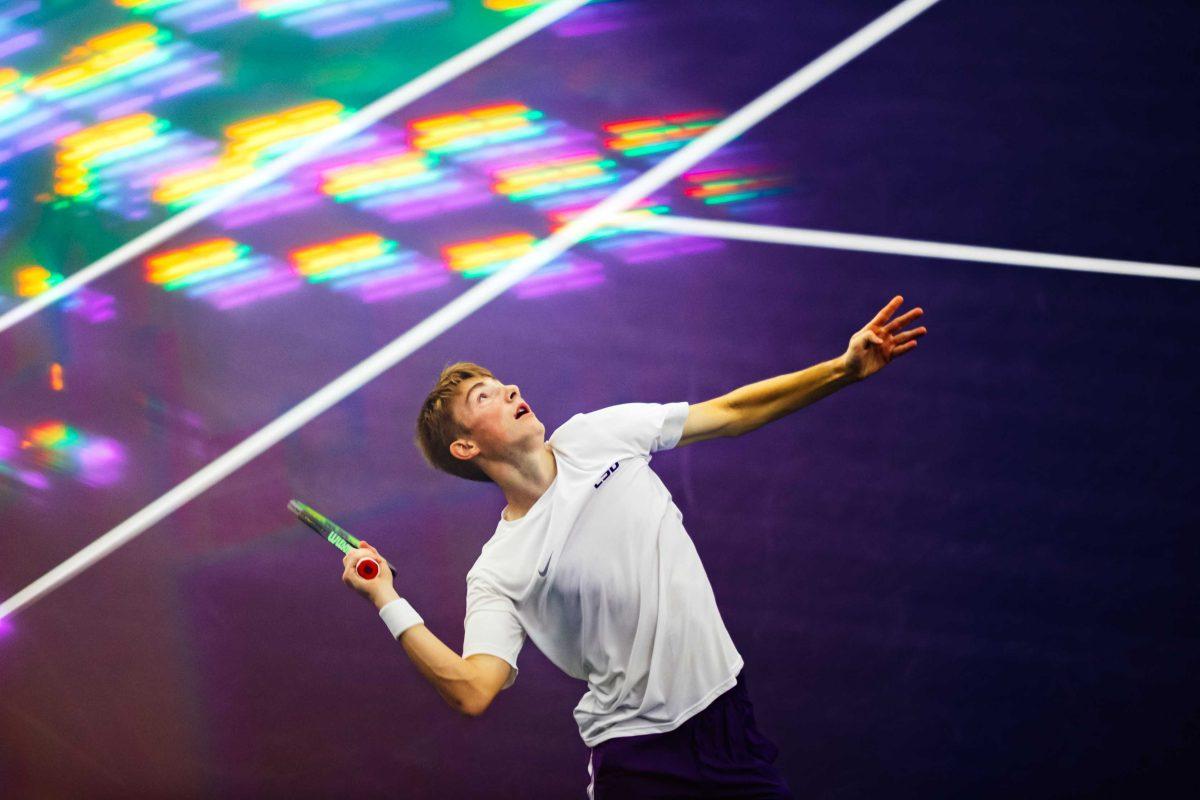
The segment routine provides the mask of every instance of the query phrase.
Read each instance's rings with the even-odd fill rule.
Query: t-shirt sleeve
[[[592,426],[622,444],[633,454],[644,455],[675,447],[681,438],[688,413],[688,402],[677,402],[668,404],[646,403],[628,403],[609,407],[584,415]]]
[[[515,682],[517,675],[517,658],[525,639],[525,632],[520,623],[511,600],[479,578],[468,579],[467,606],[464,627],[463,659],[474,654],[484,653],[497,656],[513,667],[502,689],[508,688]]]

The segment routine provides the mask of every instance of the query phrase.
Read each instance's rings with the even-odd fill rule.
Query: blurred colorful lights
[[[532,249],[537,239],[531,234],[526,232],[511,232],[488,238],[466,241],[445,246],[441,251],[450,269],[467,278],[476,278],[490,274],[505,266],[508,262]]]
[[[153,188],[160,176],[216,149],[215,143],[182,131],[169,131],[168,123],[147,113],[141,112],[100,123],[63,137],[56,158],[55,191],[62,201],[90,202],[130,219],[140,219],[150,214]]]
[[[718,113],[711,111],[697,111],[650,118],[636,119],[610,123],[603,126],[605,132],[613,136],[606,141],[606,146],[629,157],[636,157],[661,153],[679,148],[715,125],[722,118]]]
[[[456,243],[443,247],[443,254],[450,269],[469,279],[479,278],[493,273],[505,267],[514,259],[530,251],[538,240],[529,232],[515,231],[487,238]],[[574,254],[568,254],[541,268],[513,288],[518,297],[527,298],[595,285],[603,281],[602,265]]]
[[[297,272],[311,282],[322,282],[346,275],[373,269],[389,260],[389,255],[396,250],[398,243],[375,234],[359,234],[293,251],[291,258]]]
[[[450,6],[448,0],[240,0],[240,7],[263,18],[277,18],[286,26],[300,30],[316,38],[331,37],[383,24],[426,16],[447,11]]]
[[[439,156],[410,148],[405,132],[379,126],[350,139],[298,172],[300,188],[292,193],[296,197],[312,193],[318,198],[333,197],[336,202],[349,204],[393,222],[414,220],[487,203],[494,199],[483,178],[466,174],[454,165],[439,165]]]
[[[254,172],[258,165],[291,149],[310,136],[338,124],[349,111],[342,104],[332,100],[319,100],[272,114],[251,118],[226,127],[227,144],[220,155],[190,164],[186,168],[170,172],[159,179],[152,195],[156,202],[175,208],[191,205],[214,191]],[[251,194],[245,201],[253,204],[257,195]],[[265,187],[262,191],[270,193],[272,187]]]
[[[554,24],[551,29],[556,36],[567,37],[583,36],[607,32],[624,27],[628,14],[628,4],[614,0],[592,0],[592,2]],[[484,8],[500,13],[508,17],[521,17],[547,5],[551,0],[482,0]]]
[[[145,106],[155,100],[173,96],[219,81],[219,73],[206,69],[205,65],[217,59],[216,53],[202,51],[187,42],[175,42],[171,32],[147,22],[136,22],[93,37],[73,48],[62,58],[62,65],[32,77],[24,84],[23,91],[30,96],[72,108],[95,106],[100,117],[114,117]]]
[[[102,123],[71,134],[60,140],[60,149],[56,157],[55,189],[58,194],[66,196],[80,196],[89,191],[88,166],[111,160],[116,153],[126,149],[139,150],[154,142],[157,135],[166,129],[167,123],[147,113],[140,113]]]
[[[41,4],[36,0],[27,0],[24,2],[8,3],[6,8],[0,9],[0,58],[5,58],[35,45],[41,41],[42,35],[40,30],[25,28],[14,21],[38,11]]]
[[[39,265],[28,265],[17,269],[14,274],[15,293],[18,297],[27,298],[36,296],[48,290],[63,279],[62,274],[54,273]]]
[[[114,0],[114,4],[140,16],[151,15],[158,21],[180,28],[186,32],[191,33],[213,29],[253,15],[251,12],[240,7],[237,0]]]
[[[547,4],[550,0],[483,0],[483,6],[490,10],[501,12],[510,16],[523,16],[542,6]]]
[[[113,297],[84,286],[65,300],[61,307],[68,312],[82,317],[87,321],[93,323],[103,322],[116,317],[115,302]],[[35,264],[18,267],[12,276],[16,297],[27,298],[42,294],[64,279],[60,273],[53,272],[40,265]]]
[[[493,174],[495,192],[517,202],[616,182],[620,177],[616,170],[616,162],[593,152],[572,154],[545,159],[537,162],[502,168]]]
[[[311,283],[326,283],[337,291],[349,291],[368,302],[409,294],[443,285],[448,282],[448,277],[436,262],[412,251],[401,249],[397,242],[373,233],[361,233],[301,248],[292,252],[289,257],[296,271]]]
[[[230,239],[213,239],[148,258],[146,264],[147,268],[146,277],[152,283],[162,285],[165,290],[171,291],[213,278],[230,274],[248,266],[245,258],[252,249],[247,245],[240,244]]]
[[[546,129],[536,122],[544,117],[542,113],[519,103],[504,103],[485,106],[454,113],[421,119],[410,123],[414,147],[437,154],[452,153],[539,135]]]
[[[181,248],[149,257],[145,262],[146,278],[150,283],[160,285],[167,291],[182,290],[190,296],[203,298],[219,308],[228,308],[244,305],[259,299],[284,293],[298,287],[301,283],[286,266],[267,256],[253,253],[251,246],[226,238],[218,238],[200,242]]]
[[[688,185],[684,191],[686,196],[702,201],[705,205],[718,205],[743,202],[783,193],[789,191],[787,176],[781,173],[768,171],[760,168],[713,169],[690,172],[682,177]]]
[[[11,429],[0,427],[0,475],[16,480],[28,487],[38,489],[50,488],[43,471],[56,472],[73,478],[89,486],[105,486],[116,482],[122,476],[125,459],[124,449],[114,440],[107,437],[86,433],[59,420],[50,420],[31,425],[19,436]]]
[[[77,121],[63,118],[63,110],[27,95],[24,90],[30,79],[12,68],[0,67],[0,163],[53,141],[61,136],[83,126]]]
[[[372,196],[429,182],[437,178],[437,174],[432,168],[436,161],[434,157],[416,150],[403,149],[397,152],[384,153],[371,158],[330,168],[323,172],[321,190],[341,202]]]

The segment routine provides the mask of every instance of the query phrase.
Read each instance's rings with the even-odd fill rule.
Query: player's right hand
[[[377,549],[365,542],[360,540],[362,547],[350,550],[343,558],[343,583],[374,603],[379,608],[399,597],[393,586],[393,577],[385,558],[381,556]],[[356,571],[358,562],[365,558],[372,558],[379,565],[379,574],[369,580],[362,578]]]

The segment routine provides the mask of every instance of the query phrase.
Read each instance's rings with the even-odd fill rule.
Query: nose
[[[514,399],[520,395],[519,388],[516,384],[512,384],[507,387],[509,394],[509,399],[510,401]]]

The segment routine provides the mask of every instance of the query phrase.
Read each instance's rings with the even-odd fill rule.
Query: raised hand
[[[918,338],[927,332],[925,326],[904,331],[904,327],[922,315],[924,311],[919,307],[913,308],[894,320],[890,319],[903,303],[903,297],[898,295],[880,310],[870,322],[852,336],[847,350],[843,357],[849,374],[856,379],[862,379],[880,370],[895,358],[916,348]]]

